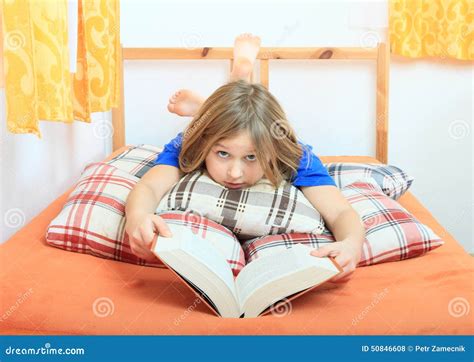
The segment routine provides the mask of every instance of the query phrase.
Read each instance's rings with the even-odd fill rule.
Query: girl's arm
[[[151,168],[139,181],[132,190],[127,198],[126,211],[127,218],[133,217],[133,215],[139,214],[154,213],[158,205],[162,198],[180,178],[182,176],[182,172],[177,167],[166,165],[158,165]]]
[[[131,248],[133,253],[142,258],[148,260],[155,260],[156,258],[152,252],[151,254],[150,247],[156,231],[166,236],[171,236],[170,230],[162,218],[154,214],[157,207],[162,198],[181,177],[183,174],[180,169],[173,166],[163,165],[157,165],[150,169],[135,186],[128,196],[125,209],[126,217],[126,224],[125,228],[129,237]]]
[[[328,228],[334,235],[336,242],[331,243],[316,250],[310,254],[321,257],[330,255],[335,257],[336,262],[338,262],[345,271],[333,279],[333,281],[340,280],[353,272],[360,260],[362,250],[362,246],[365,239],[365,229],[361,221],[359,216],[342,194],[338,188],[334,186],[311,186],[307,187],[301,187],[302,192],[310,202],[319,212],[323,218]]]

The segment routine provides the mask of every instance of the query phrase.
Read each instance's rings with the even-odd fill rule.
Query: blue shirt
[[[296,175],[292,180],[292,184],[295,186],[318,186],[329,185],[336,186],[335,182],[328,173],[326,169],[320,160],[312,151],[312,146],[304,144],[298,141],[298,143],[303,147],[303,154]],[[179,168],[179,156],[181,149],[183,135],[181,131],[175,138],[165,145],[163,150],[157,157],[153,165],[161,165],[159,164],[174,166]]]

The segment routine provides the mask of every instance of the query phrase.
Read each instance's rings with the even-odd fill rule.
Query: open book
[[[315,257],[310,255],[312,248],[302,244],[296,244],[291,248],[258,258],[245,265],[235,279],[231,268],[223,254],[215,248],[211,242],[193,232],[190,227],[168,223],[174,237],[168,238],[159,236],[154,240],[151,250],[164,264],[178,275],[218,316],[227,317],[254,317],[270,312],[273,305],[282,300],[289,301],[330,279],[342,271],[341,267],[330,257]]]

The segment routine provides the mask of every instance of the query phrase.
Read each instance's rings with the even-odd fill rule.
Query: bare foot
[[[249,33],[245,33],[236,37],[234,44],[234,60],[233,67],[230,78],[231,78],[231,81],[239,80],[243,79],[249,82],[251,81],[250,77],[253,70],[254,63],[260,47],[260,38]]]
[[[181,116],[194,116],[204,102],[206,100],[198,94],[190,90],[184,89],[179,90],[170,97],[168,107],[169,112],[174,113]]]

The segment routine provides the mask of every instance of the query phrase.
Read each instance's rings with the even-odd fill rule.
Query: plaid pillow
[[[125,204],[127,196],[139,179],[106,163],[94,163],[87,166],[60,213],[50,224],[47,231],[46,240],[48,244],[70,251],[90,254],[96,256],[135,264],[158,267],[163,267],[162,261],[148,262],[139,258],[132,253],[125,227]],[[169,223],[188,225],[198,232],[205,234],[206,238],[216,244],[217,249],[225,255],[236,276],[244,264],[244,257],[237,239],[224,227],[212,221],[181,212],[168,212],[159,215]]]
[[[411,214],[395,201],[383,194],[379,188],[367,183],[357,182],[345,187],[342,192],[352,206],[359,214],[366,228],[366,239],[363,245],[363,252],[358,266],[365,266],[385,262],[402,260],[422,255],[440,246],[444,243],[432,230],[415,219]],[[295,243],[301,243],[306,244],[314,248],[318,248],[335,240],[327,228],[321,235],[303,234],[291,234],[273,235],[249,240],[244,243],[243,247],[247,262],[264,255],[277,252],[282,249],[290,248]]]
[[[162,151],[162,147],[157,147],[143,144],[136,146],[132,146],[106,163],[109,164],[138,178],[140,178],[150,169],[154,166],[154,162],[158,154]]]
[[[401,169],[395,166],[383,164],[357,163],[340,162],[324,164],[329,174],[335,180],[337,187],[341,189],[354,182],[359,181],[371,183],[380,187],[386,195],[396,200],[404,194],[410,187],[414,179]],[[110,161],[108,163],[133,175],[140,178],[152,167],[157,156],[162,151],[162,147],[141,144],[143,145],[133,146]]]
[[[342,163],[330,163],[325,165],[330,175],[336,183],[337,187],[341,189],[355,182],[359,181],[373,184],[379,186],[385,194],[395,200],[402,196],[409,188],[413,182],[414,178],[408,175],[402,170],[396,166],[381,164]]]
[[[244,240],[264,235],[292,232],[309,232],[317,234],[324,230],[324,223],[321,216],[304,196],[300,190],[287,182],[283,182],[276,190],[267,180],[263,179],[249,188],[238,190],[231,190],[220,185],[211,179],[205,171],[197,171],[186,175],[165,195],[158,206],[157,210],[188,210],[199,214],[227,227],[240,239]]]

